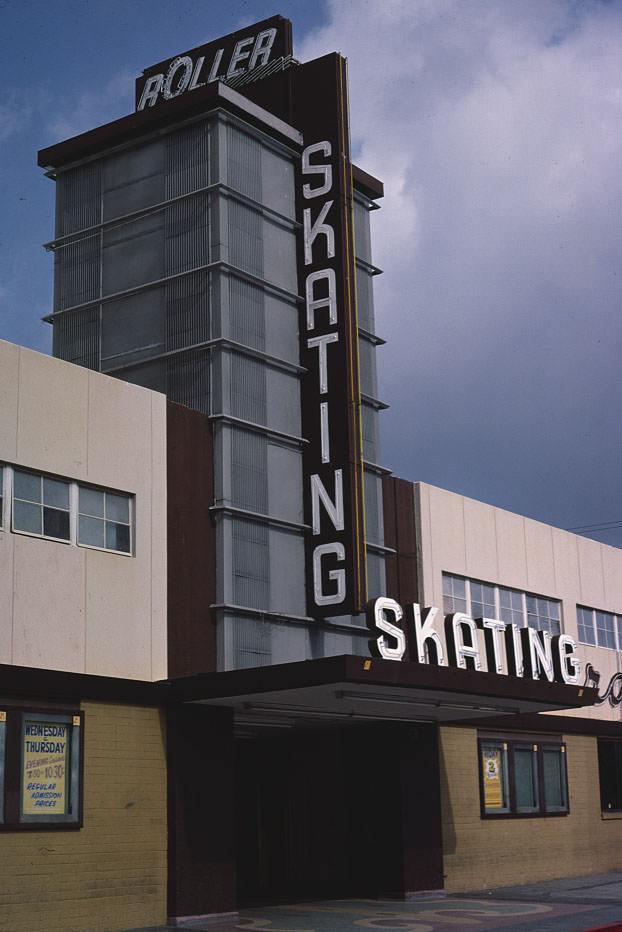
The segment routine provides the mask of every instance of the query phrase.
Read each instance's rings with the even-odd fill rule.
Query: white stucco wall
[[[166,402],[164,396],[0,340],[0,462],[135,495],[135,543],[133,556],[98,550],[12,532],[9,522],[0,531],[0,662],[85,673],[153,680],[166,677]]]
[[[622,615],[622,550],[606,545],[423,483],[414,483],[413,490],[418,525],[420,602],[425,606],[434,605],[443,611],[442,574],[448,573],[560,600],[562,604],[562,631],[578,639],[576,605]],[[578,654],[585,663],[589,662],[601,673],[600,690],[604,691],[612,675],[622,670],[622,652],[579,643]],[[622,717],[622,706],[613,707],[608,703],[576,713],[618,720]]]

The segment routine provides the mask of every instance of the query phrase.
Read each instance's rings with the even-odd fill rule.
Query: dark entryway
[[[442,887],[440,800],[436,727],[427,725],[398,726],[386,723],[305,731],[236,740],[236,768],[237,880],[239,905],[340,897],[401,896],[416,889],[438,889]]]

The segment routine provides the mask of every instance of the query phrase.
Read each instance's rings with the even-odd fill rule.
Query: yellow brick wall
[[[448,727],[441,729],[440,756],[445,886],[448,892],[461,892],[620,869],[620,852],[622,844],[622,819],[605,820],[601,817],[596,737],[565,735],[570,809],[569,815],[551,818],[482,819],[480,815],[477,733],[474,729]]]
[[[164,718],[158,710],[145,707],[87,702],[80,704],[85,713],[84,808],[84,828],[77,830],[26,831],[0,833],[0,932],[103,932],[162,924],[166,921],[166,780]]]

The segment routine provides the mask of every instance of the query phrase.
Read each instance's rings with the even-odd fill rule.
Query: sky
[[[348,57],[352,143],[355,162],[386,184],[382,208],[371,216],[374,261],[384,272],[375,281],[376,330],[388,343],[378,351],[380,397],[390,405],[381,422],[383,463],[404,479],[424,481],[566,529],[597,527],[588,536],[622,547],[621,310],[622,268],[622,0],[303,0],[164,3],[159,0],[0,0],[0,338],[50,353],[51,328],[39,320],[52,309],[52,256],[41,247],[53,237],[54,185],[36,165],[37,150],[134,111],[134,80],[145,67],[279,12],[293,22],[295,56],[304,61],[335,50]]]

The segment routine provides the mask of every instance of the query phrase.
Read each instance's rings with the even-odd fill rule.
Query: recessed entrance
[[[402,896],[412,889],[442,888],[440,844],[440,812],[436,756],[436,728],[428,726],[364,725],[315,730],[236,740],[236,796],[238,905],[318,899],[389,895]],[[410,800],[402,797],[410,785],[414,796]],[[409,844],[416,834],[417,846]],[[422,779],[428,786],[423,794]]]

